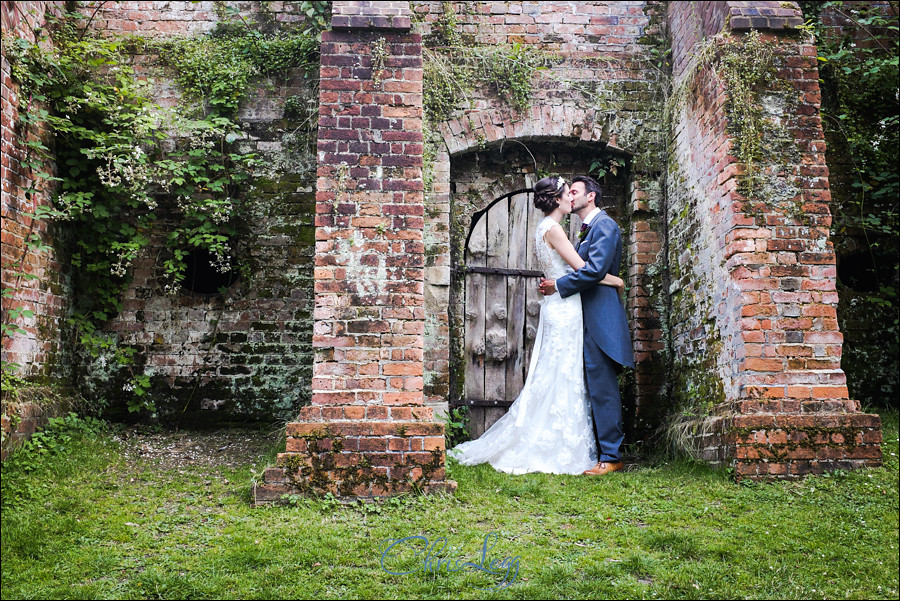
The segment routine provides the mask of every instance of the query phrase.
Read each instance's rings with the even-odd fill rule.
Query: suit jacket
[[[620,228],[603,210],[595,216],[578,247],[578,253],[586,263],[583,268],[556,280],[556,287],[562,297],[567,297],[577,292],[581,293],[585,331],[610,358],[623,366],[634,367],[633,349],[624,308],[614,287],[597,284],[609,273],[618,276],[622,253],[622,242]]]

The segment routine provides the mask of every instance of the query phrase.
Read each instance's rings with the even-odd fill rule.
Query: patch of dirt
[[[267,452],[275,446],[282,432],[241,429],[229,429],[194,431],[144,432],[134,429],[127,429],[114,436],[121,443],[126,457],[130,460],[147,460],[156,464],[163,469],[172,469],[201,466],[234,468],[259,462]]]

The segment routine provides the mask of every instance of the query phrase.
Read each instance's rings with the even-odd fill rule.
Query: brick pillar
[[[21,95],[18,84],[12,77],[12,67],[7,57],[5,42],[0,57],[0,90],[2,94],[2,121],[0,125],[0,180],[2,184],[0,207],[0,276],[3,289],[10,289],[9,295],[4,294],[0,308],[0,318],[4,324],[14,325],[24,331],[3,337],[1,354],[4,361],[17,365],[16,374],[40,382],[63,384],[66,376],[60,337],[68,306],[68,292],[61,262],[54,248],[55,234],[49,220],[32,218],[39,206],[50,207],[54,184],[42,181],[27,163],[36,160],[36,154],[28,152],[25,142],[42,140],[49,145],[49,130],[42,122],[27,127],[21,120],[25,107],[37,101]],[[12,2],[5,0],[0,3],[0,19],[4,35],[24,39],[31,43],[36,41],[34,31],[46,26],[46,14],[61,15],[65,3],[34,1]],[[31,310],[34,316],[23,315],[14,320],[10,318],[10,311],[16,309]],[[54,174],[55,166],[52,162],[41,168]],[[38,239],[45,249],[34,250],[32,243]]]
[[[664,416],[661,400],[666,398],[666,380],[667,358],[663,329],[668,291],[664,275],[665,255],[665,234],[662,230],[660,210],[662,203],[662,192],[658,181],[649,176],[638,174],[633,178],[631,186],[628,255],[630,259],[627,276],[629,288],[626,306],[630,314],[635,360],[635,395],[631,437],[635,440],[644,440],[652,436]]]
[[[669,263],[671,277],[670,330],[674,355],[673,386],[676,397],[707,399],[712,411],[682,428],[700,457],[713,463],[733,465],[737,478],[795,478],[808,473],[880,465],[880,417],[859,412],[859,403],[848,398],[845,375],[840,366],[842,335],[838,329],[835,256],[828,238],[831,223],[829,186],[819,108],[820,98],[815,48],[791,28],[803,23],[799,8],[791,2],[700,2],[670,3],[669,18],[676,81],[686,92],[675,113],[667,198]],[[749,196],[741,185],[749,167],[736,158],[735,124],[729,121],[729,89],[708,64],[693,65],[701,40],[723,31],[715,40],[719,55],[753,29],[763,32],[763,42],[773,51],[778,83],[758,92],[769,104],[760,108],[766,119],[763,157],[755,167],[762,184]]]
[[[333,2],[332,30],[323,34],[321,52],[315,279],[314,369],[311,406],[302,409],[297,421],[287,425],[287,448],[255,491],[257,502],[277,500],[284,492],[329,492],[342,497],[379,497],[410,491],[453,491],[456,483],[445,480],[443,424],[435,421],[432,408],[424,406],[424,223],[421,35],[411,33],[409,2]]]

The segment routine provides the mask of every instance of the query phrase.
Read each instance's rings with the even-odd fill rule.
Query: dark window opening
[[[186,265],[185,279],[182,284],[184,290],[192,293],[206,295],[218,294],[223,289],[229,288],[238,278],[233,261],[230,257],[225,265],[227,269],[223,271],[221,265],[217,265],[217,256],[206,249],[194,248],[185,259]]]
[[[873,257],[869,252],[859,252],[840,258],[837,270],[840,282],[847,287],[858,292],[874,292],[878,290],[879,279]]]

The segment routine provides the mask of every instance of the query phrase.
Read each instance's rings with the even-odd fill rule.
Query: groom
[[[585,381],[598,441],[599,463],[583,473],[593,475],[601,475],[621,470],[623,466],[620,448],[624,436],[621,404],[617,375],[622,366],[634,367],[632,346],[624,309],[619,299],[616,287],[597,284],[609,273],[618,275],[622,252],[621,232],[613,219],[596,206],[602,195],[597,181],[587,176],[575,176],[572,181],[569,193],[573,201],[573,210],[583,221],[576,250],[587,265],[579,270],[555,280],[542,279],[540,286],[542,294],[549,295],[557,291],[565,298],[580,291],[583,309]]]

